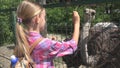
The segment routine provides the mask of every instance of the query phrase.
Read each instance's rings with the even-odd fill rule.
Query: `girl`
[[[29,46],[37,40],[37,39],[42,38],[42,42],[41,40],[37,46],[36,46],[32,52],[31,56],[33,60],[35,63],[35,68],[54,68],[53,63],[53,59],[56,57],[60,57],[65,55],[72,54],[77,48],[78,41],[79,35],[80,19],[79,15],[77,11],[73,11],[73,16],[74,30],[73,35],[71,40],[65,42],[61,42],[63,43],[57,41],[46,38],[43,38],[42,36],[40,33],[44,28],[45,22],[45,15],[46,17],[45,9],[42,7],[34,3],[28,1],[24,1],[18,6],[17,11],[17,15],[18,23],[16,23],[16,30],[17,44],[19,47],[19,52],[24,53],[22,45],[24,45],[27,50],[32,46]],[[19,57],[18,55],[17,57]]]

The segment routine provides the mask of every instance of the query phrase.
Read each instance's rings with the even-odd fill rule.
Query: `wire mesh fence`
[[[65,56],[60,58],[56,58],[54,61],[55,68],[119,68],[120,66],[120,58],[119,60],[120,54],[120,41],[120,27],[119,29],[120,23],[120,7],[116,6],[118,7],[112,8],[115,6],[114,3],[106,3],[102,4],[98,4],[82,5],[84,6],[78,5],[77,7],[75,6],[71,6],[74,8],[69,7],[57,8],[48,8],[46,9],[48,17],[47,15],[47,37],[50,38],[55,37],[55,40],[62,41],[66,39],[71,39],[73,30],[72,16],[71,12],[74,10],[77,10],[81,16],[81,29],[80,27],[81,34],[77,51],[74,52],[74,54]],[[8,12],[0,12],[0,23],[0,44],[7,43],[5,42],[13,43],[15,39],[14,34],[14,24],[15,26],[13,19],[14,21],[14,16],[10,10],[4,10]],[[85,13],[84,9],[86,8],[92,8],[96,10],[95,19],[88,23],[91,23],[90,29],[88,31],[89,34],[83,39],[81,39],[85,34],[83,30],[84,26],[86,27],[87,30],[88,26],[85,26],[86,21],[84,21]],[[17,3],[13,4],[10,4],[10,7],[6,7],[3,9],[9,9],[13,8],[15,7],[12,7],[17,5]],[[86,15],[90,16],[94,13],[90,12],[89,11],[90,15],[88,14]],[[8,1],[6,0],[1,0],[1,5],[3,1]],[[58,12],[53,12],[52,10],[56,10]],[[48,1],[49,5],[50,4],[52,3]],[[87,20],[91,19],[92,18],[88,18]],[[103,6],[103,8],[99,7],[102,6]],[[108,22],[111,21],[113,22]],[[57,2],[59,2],[58,0]],[[3,4],[5,4],[4,2]],[[18,2],[19,4],[19,1]],[[108,20],[110,21],[107,21]],[[97,24],[98,23],[100,24]],[[5,26],[6,25],[8,26]],[[6,29],[3,29],[4,28]],[[86,43],[83,43],[84,42]],[[87,47],[84,47],[85,46]]]

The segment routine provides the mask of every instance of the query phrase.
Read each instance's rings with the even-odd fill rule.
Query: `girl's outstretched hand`
[[[77,11],[73,11],[73,23],[76,24],[80,24],[80,17]]]
[[[77,45],[78,43],[78,42],[80,31],[80,17],[77,11],[73,11],[73,19],[74,29],[73,34],[73,38],[76,42]]]

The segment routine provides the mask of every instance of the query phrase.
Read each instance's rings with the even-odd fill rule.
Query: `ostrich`
[[[120,56],[120,49],[119,51],[120,45],[119,47],[120,43],[120,31],[119,27],[117,27],[114,23],[110,22],[100,22],[95,25],[94,26],[90,28],[91,24],[91,22],[94,18],[95,17],[94,15],[95,11],[91,9],[86,9],[86,12],[88,12],[87,14],[89,15],[85,16],[85,22],[86,22],[83,26],[83,28],[81,34],[80,45],[81,57],[83,61],[84,64],[85,62],[85,64],[101,68],[109,68],[110,66],[114,68],[115,66],[115,68],[119,68],[120,66],[119,62],[120,62],[119,58]]]
[[[84,14],[85,20],[84,18],[85,22],[82,26],[83,26],[83,27],[81,31],[80,40],[79,46],[77,51],[72,55],[67,56],[68,61],[63,56],[63,60],[64,60],[68,62],[67,65],[68,63],[68,68],[70,68],[70,63],[74,62],[73,63],[71,67],[74,66],[72,67],[78,68],[79,66],[79,65],[83,64],[92,66],[98,68],[110,68],[110,65],[113,68],[118,68],[120,67],[119,62],[120,64],[119,56],[120,58],[120,49],[119,51],[120,45],[119,47],[120,43],[120,29],[114,24],[110,22],[102,22],[98,23],[92,27],[91,26],[91,22],[95,17],[95,15],[96,11],[92,9],[85,9],[85,16]],[[70,56],[70,60],[68,59]],[[76,59],[78,60],[75,60]]]
[[[97,61],[94,59],[98,59],[98,56],[89,56],[88,53],[88,43],[91,37],[90,36],[94,37],[92,36],[94,36],[93,31],[95,32],[95,30],[97,34],[97,31],[101,31],[103,34],[104,30],[108,29],[106,30],[111,30],[108,28],[114,28],[114,29],[118,27],[113,23],[111,22],[100,22],[96,24],[92,27],[91,26],[91,22],[95,17],[95,12],[96,14],[95,10],[91,9],[86,9],[86,11],[85,18],[84,18],[86,23],[83,25],[83,29],[81,31],[81,35],[80,44],[81,46],[80,47],[81,51],[82,59],[84,63],[89,65],[90,63],[92,65],[96,63]],[[104,42],[103,40],[102,44]],[[109,38],[108,36],[107,38]],[[89,35],[90,34],[92,35]]]
[[[65,61],[68,66],[68,68],[73,67],[78,68],[84,61],[84,63],[89,63],[88,60],[90,60],[86,58],[88,58],[87,47],[87,43],[86,45],[87,41],[87,38],[89,34],[89,30],[91,26],[91,22],[95,17],[96,10],[95,12],[95,10],[86,8],[85,11],[84,18],[84,22],[86,22],[82,24],[83,27],[80,33],[80,49],[78,46],[78,50],[72,55],[70,55],[63,57],[63,61]],[[78,58],[80,59],[75,59]],[[86,61],[87,59],[87,62]],[[73,62],[74,61],[76,62]]]

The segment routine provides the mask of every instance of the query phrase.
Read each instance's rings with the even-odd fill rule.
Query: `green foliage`
[[[13,40],[13,33],[11,29],[11,23],[13,23],[9,21],[10,17],[10,13],[0,13],[0,44],[7,43],[11,43]]]
[[[48,32],[55,32],[56,33],[55,29],[56,31],[56,29],[59,31],[56,32],[60,33],[66,33],[67,30],[67,33],[71,33],[71,31],[73,27],[72,16],[72,12],[75,10],[77,10],[82,17],[83,15],[83,7],[75,6],[70,7],[66,6],[66,7],[51,8],[48,8],[47,11],[47,20],[48,28]],[[82,22],[83,20],[83,16],[81,20]]]
[[[118,2],[116,3],[108,3],[98,4],[95,6],[86,5],[70,6],[61,7],[51,8],[46,8],[47,16],[48,33],[49,32],[54,33],[67,34],[65,33],[70,34],[72,31],[73,26],[72,17],[72,12],[75,10],[77,10],[80,15],[81,21],[81,23],[84,23],[84,9],[87,8],[91,8],[95,9],[97,13],[96,12],[96,17],[94,21],[92,23],[93,25],[99,22],[111,21],[120,22],[120,13],[117,13],[119,12],[120,9],[120,4]],[[1,0],[0,3],[0,7],[1,5],[0,10],[0,44],[7,43],[13,43],[13,41],[15,38],[14,34],[14,30],[13,26],[14,27],[13,23],[12,14],[11,10],[3,12],[3,11],[1,12],[2,9],[7,9],[16,8],[17,6],[22,0]],[[111,6],[112,4],[112,10],[115,10],[119,8],[118,12],[114,12],[114,11],[112,13],[108,14],[105,13],[107,7]],[[55,0],[55,4],[56,3],[60,0]],[[32,0],[34,1],[36,0]],[[119,22],[118,24],[120,24]]]
[[[53,29],[59,29],[64,27],[66,23],[67,24],[71,22],[69,22],[70,20],[69,16],[70,18],[70,13],[69,15],[70,12],[66,10],[66,8],[65,7],[61,8],[60,7],[58,8],[51,8],[47,9],[47,17],[48,29],[49,27],[48,31],[52,32],[56,31]],[[57,26],[57,27],[56,28],[56,26]],[[49,29],[50,29],[50,30],[49,31]]]
[[[0,0],[0,7],[1,5],[0,9],[7,9],[16,8],[17,5],[22,1],[24,0]]]
[[[96,7],[95,8],[96,12],[95,21],[94,19],[93,24],[95,24],[99,22],[103,22],[110,21],[111,17],[110,19],[110,15],[105,13],[106,9],[104,8],[106,8],[105,4],[102,4]],[[102,6],[101,7],[101,5],[102,5]]]
[[[113,10],[110,17],[111,17],[111,21],[117,22],[120,26],[120,3],[118,2],[114,2],[116,3],[112,5],[112,10]]]
[[[7,11],[9,10],[3,11],[3,10],[7,9],[16,8],[19,2],[20,1],[22,0],[17,1],[19,0],[1,0],[0,3],[0,7],[1,5],[0,10],[0,44],[4,45],[3,44],[13,43],[13,41],[15,37],[13,33],[13,27],[15,27],[11,24],[13,24],[12,15],[12,11],[11,10]]]

